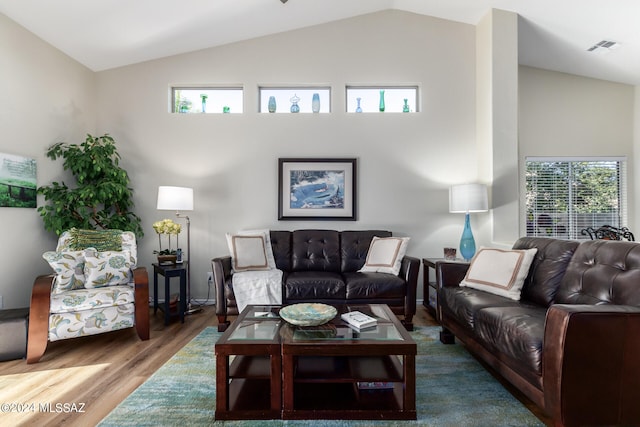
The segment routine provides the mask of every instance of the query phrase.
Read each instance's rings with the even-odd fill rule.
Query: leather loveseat
[[[640,425],[640,243],[598,240],[581,242],[540,238],[520,238],[513,249],[538,249],[518,301],[467,287],[458,286],[469,265],[443,262],[437,264],[439,319],[442,325],[441,341],[451,344],[454,336],[543,410],[557,426]]]
[[[401,320],[408,331],[413,329],[412,319],[416,309],[416,293],[418,274],[420,266],[418,258],[404,256],[398,276],[380,272],[358,272],[365,262],[370,244],[374,236],[381,237],[392,237],[392,232],[377,230],[349,231],[313,230],[270,231],[270,238],[277,269],[283,270],[282,297],[283,305],[305,302],[318,302],[331,305],[350,304],[387,304],[394,313],[402,316]],[[212,259],[212,267],[216,296],[216,314],[218,318],[219,330],[225,330],[229,323],[227,315],[238,315],[238,310],[232,284],[232,264],[230,255]]]

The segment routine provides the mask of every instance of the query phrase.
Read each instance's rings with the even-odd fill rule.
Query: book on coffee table
[[[377,320],[374,318],[363,313],[359,311],[351,311],[353,312],[343,313],[341,316],[342,320],[346,322],[350,325],[358,329],[358,330],[367,328],[372,327],[377,325]]]

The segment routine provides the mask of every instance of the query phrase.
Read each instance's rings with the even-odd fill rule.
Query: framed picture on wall
[[[357,160],[353,158],[279,158],[278,220],[356,220],[357,190]]]
[[[0,207],[36,208],[37,187],[36,182],[36,160],[32,158],[4,153],[0,153]]]

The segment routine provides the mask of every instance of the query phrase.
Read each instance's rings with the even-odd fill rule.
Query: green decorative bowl
[[[301,303],[283,307],[279,313],[280,317],[290,324],[298,326],[314,326],[321,325],[328,322],[336,316],[337,312],[336,308],[325,304],[317,303]]]

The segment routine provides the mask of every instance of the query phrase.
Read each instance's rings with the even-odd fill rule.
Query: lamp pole
[[[190,219],[188,215],[181,215],[177,210],[176,215],[177,218],[183,218],[186,220],[187,228],[187,285],[187,310],[185,314],[192,314],[198,312],[202,310],[202,308],[191,308],[191,267],[190,260],[191,262],[190,239]]]

